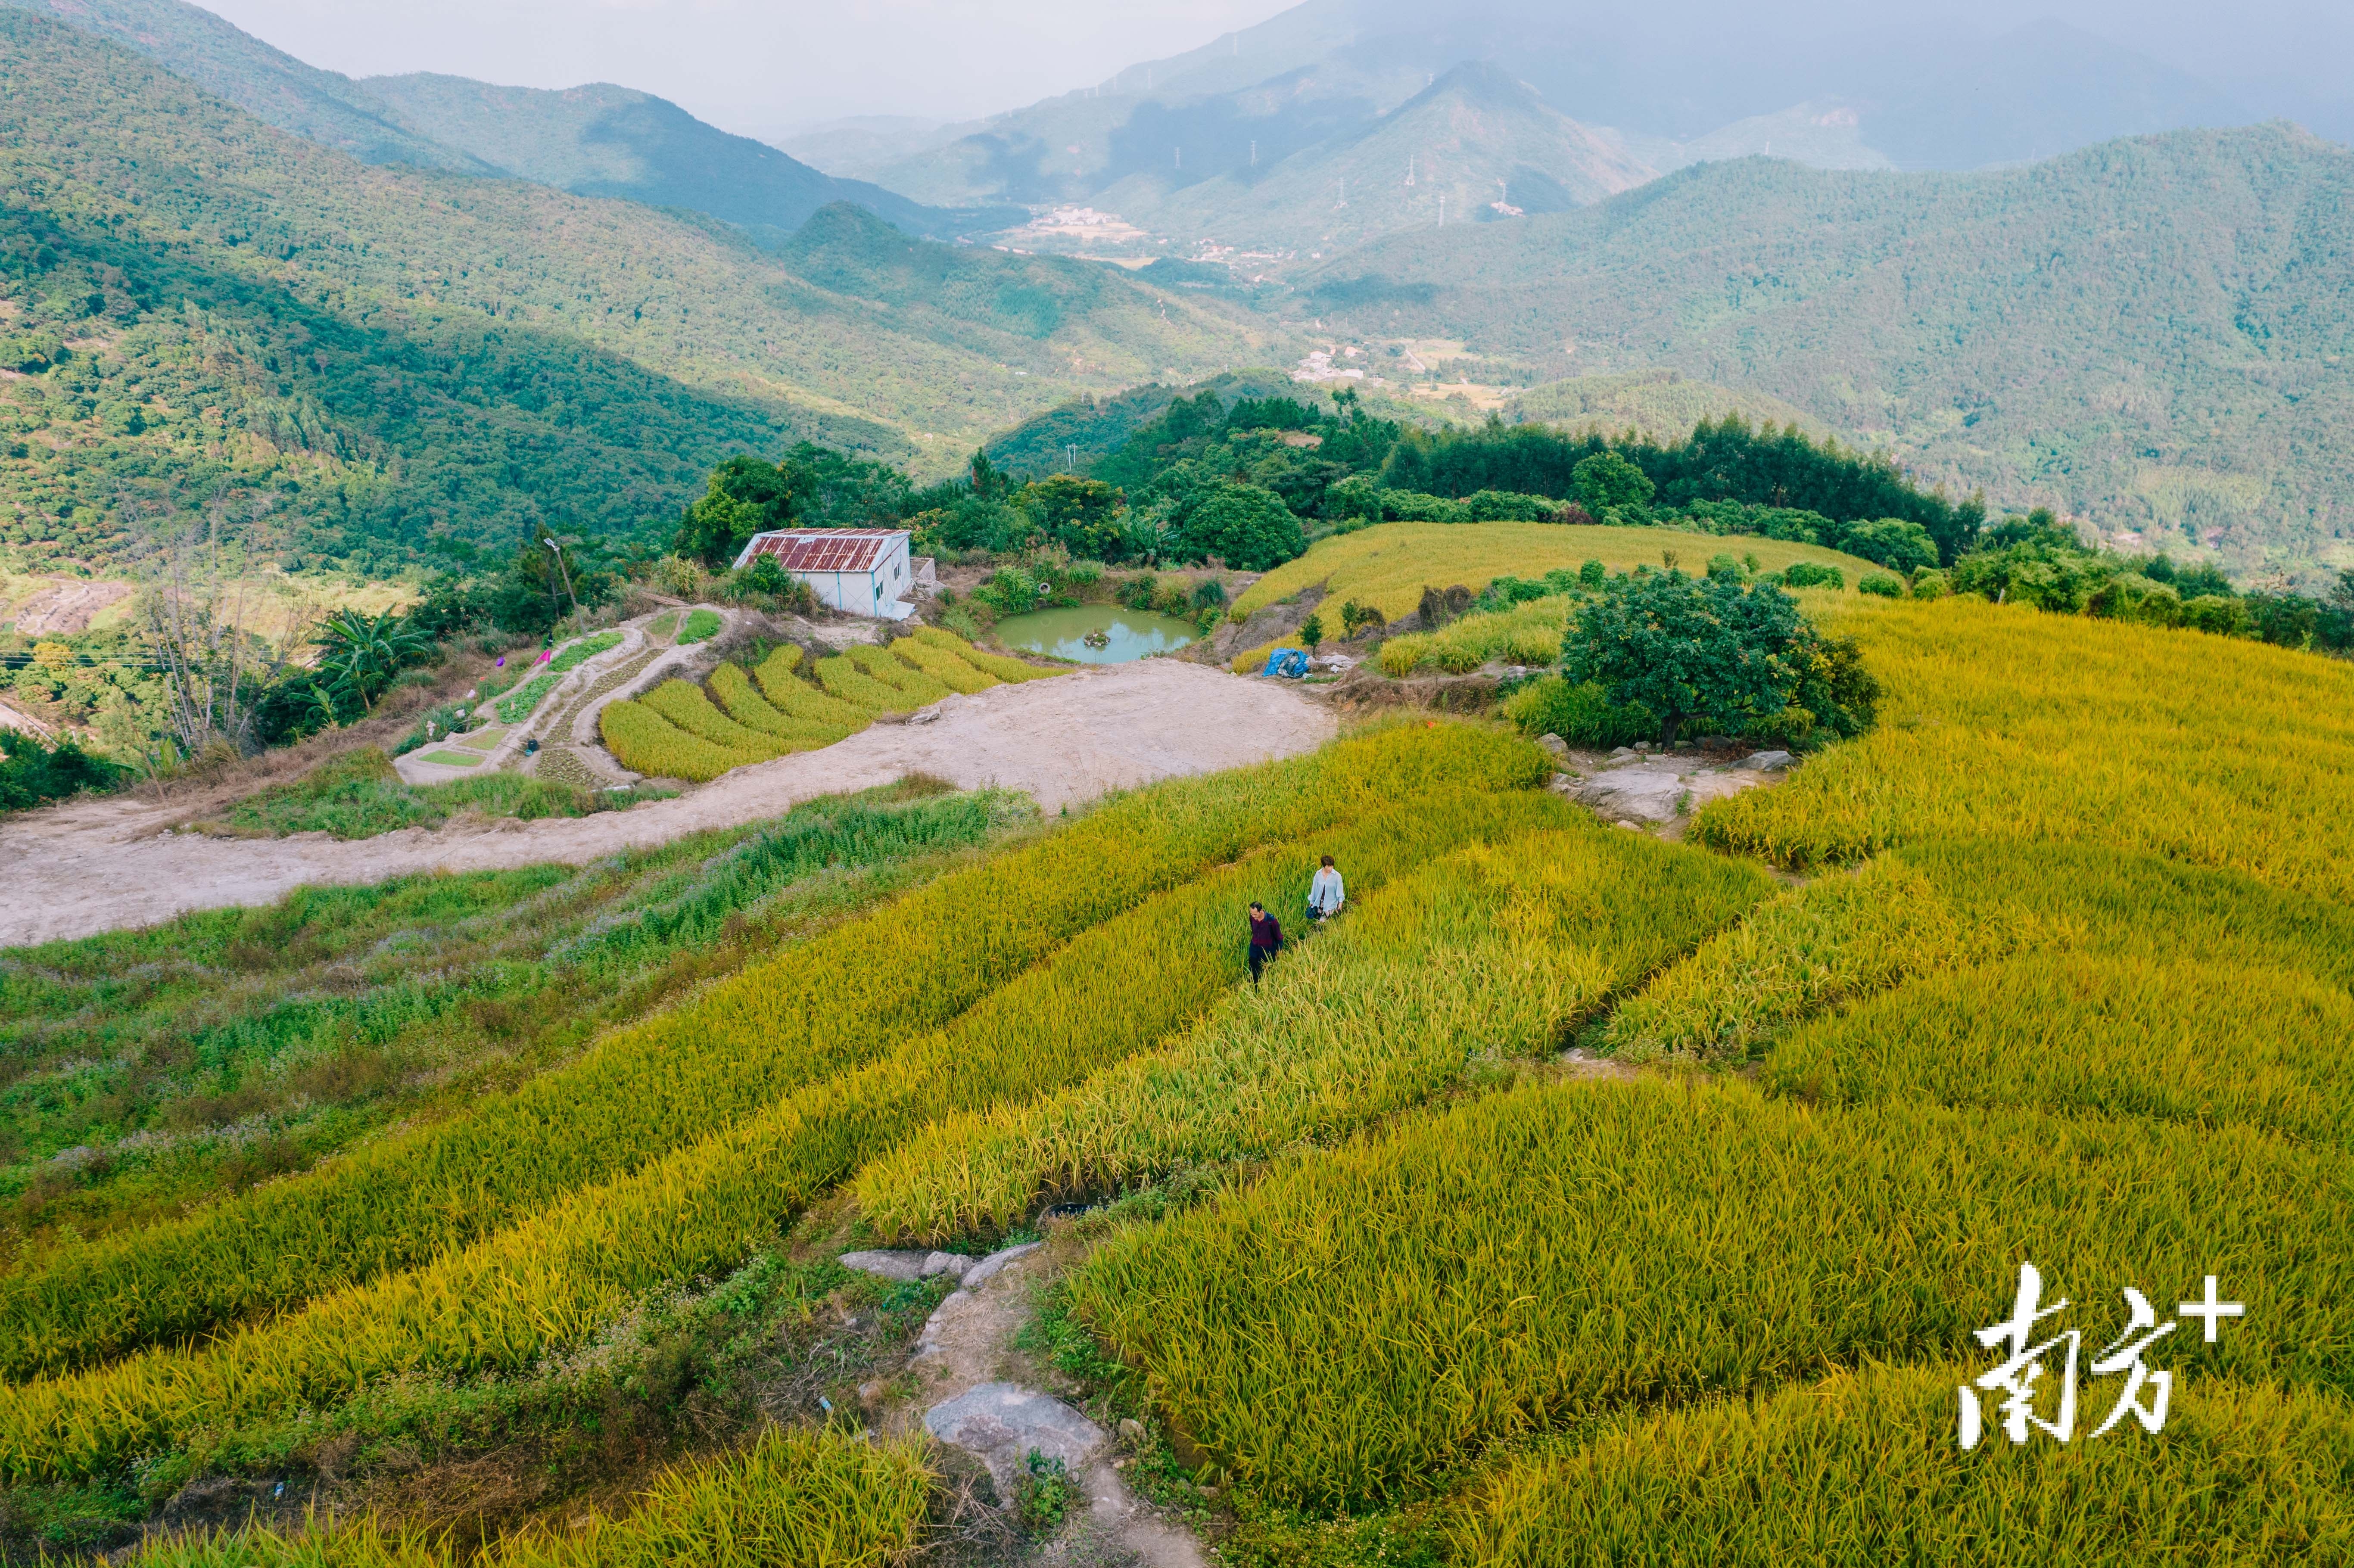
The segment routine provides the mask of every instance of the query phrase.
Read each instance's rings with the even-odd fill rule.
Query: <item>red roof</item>
[[[773,556],[782,568],[790,572],[869,572],[885,554],[891,541],[905,537],[905,531],[876,529],[822,529],[763,533],[755,537],[745,558],[747,565],[754,556]]]

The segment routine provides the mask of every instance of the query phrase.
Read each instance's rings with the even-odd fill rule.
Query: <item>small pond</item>
[[[995,628],[998,635],[1009,647],[1093,664],[1117,663],[1181,648],[1196,639],[1193,623],[1177,618],[1108,604],[1042,610],[1005,620]],[[1084,639],[1099,630],[1108,640],[1103,647],[1089,647]]]

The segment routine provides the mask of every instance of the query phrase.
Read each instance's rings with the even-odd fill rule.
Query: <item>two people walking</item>
[[[1248,967],[1253,983],[1257,984],[1267,963],[1281,949],[1283,939],[1279,922],[1256,900],[1249,906]],[[1345,899],[1342,879],[1334,863],[1332,855],[1321,856],[1321,863],[1311,882],[1308,901],[1310,918],[1320,925],[1340,912]]]

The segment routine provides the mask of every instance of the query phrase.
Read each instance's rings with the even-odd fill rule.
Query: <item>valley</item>
[[[1536,1],[1263,0],[1218,13],[892,6],[280,7],[257,0],[0,0],[0,1564],[275,1568],[1591,1568],[1628,1564],[2261,1564],[2354,1561],[2354,1092],[2349,792],[2354,775],[2354,119],[2328,18],[2273,9],[1908,13],[1831,0],[1770,16],[1709,0],[1614,10]]]

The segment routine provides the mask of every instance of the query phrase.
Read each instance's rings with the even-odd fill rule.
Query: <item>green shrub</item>
[[[1911,597],[1916,599],[1929,600],[1945,597],[1949,590],[1947,575],[1942,570],[1929,569],[1916,573],[1912,585]]]
[[[1803,560],[1790,564],[1782,574],[1783,583],[1792,588],[1825,587],[1837,589],[1845,588],[1845,574],[1837,567]]]
[[[1889,599],[1902,599],[1906,597],[1906,587],[1900,578],[1883,572],[1874,572],[1862,575],[1856,585],[1860,593]]]
[[[1852,525],[1840,541],[1840,548],[1899,574],[1937,567],[1939,559],[1936,545],[1921,524],[1905,519],[1885,518]]]
[[[1655,714],[1639,703],[1613,707],[1598,682],[1574,685],[1560,676],[1548,676],[1522,688],[1504,703],[1505,716],[1529,736],[1555,735],[1572,745],[1600,748],[1624,746],[1656,736],[1659,726]]]

